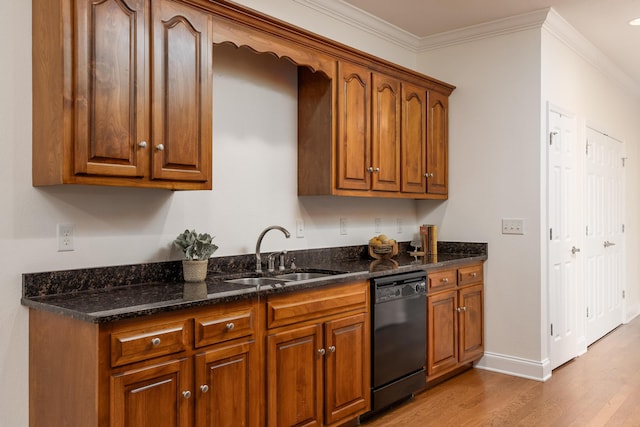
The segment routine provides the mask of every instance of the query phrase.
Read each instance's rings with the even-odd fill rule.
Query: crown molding
[[[420,38],[356,7],[341,0],[293,0],[296,2],[319,12],[334,19],[391,43],[408,50],[413,53],[417,53],[421,40]]]
[[[543,30],[564,44],[575,53],[595,68],[605,75],[619,83],[622,87],[631,91],[637,96],[640,96],[640,85],[624,72],[616,65],[594,45],[580,33],[560,15],[552,8],[543,26]]]
[[[342,0],[294,0],[295,2],[315,10],[323,14],[416,54],[464,43],[532,29],[540,29],[552,35],[601,72],[633,92],[636,96],[640,96],[640,85],[625,73],[563,18],[552,8],[548,8],[433,35],[424,37],[418,37],[360,9]]]
[[[437,34],[422,38],[418,53],[450,46],[493,37],[506,34],[518,32],[531,29],[541,28],[548,14],[549,10],[548,8],[527,13],[470,26]]]

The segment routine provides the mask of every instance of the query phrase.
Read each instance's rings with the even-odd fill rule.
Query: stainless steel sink
[[[291,281],[306,280],[317,278],[331,276],[335,273],[317,272],[296,272],[292,273],[278,275],[274,277],[281,280]]]
[[[243,277],[245,278],[240,278],[225,280],[226,282],[246,285],[251,286],[255,286],[274,285],[283,283],[285,281],[282,279],[278,279],[270,277]]]
[[[253,273],[248,277],[240,277],[224,279],[225,282],[245,285],[250,286],[254,286],[283,285],[287,282],[291,282],[332,276],[337,274],[341,274],[342,272],[326,270],[309,270],[307,271],[301,271],[266,277],[262,276],[256,277]]]

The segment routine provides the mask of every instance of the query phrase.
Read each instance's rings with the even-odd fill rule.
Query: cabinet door
[[[322,425],[323,388],[322,371],[322,364],[324,356],[318,351],[322,349],[322,330],[321,325],[312,325],[275,333],[268,336],[267,341],[267,401],[268,423],[269,427],[298,426],[312,427]]]
[[[149,132],[146,106],[148,101],[146,97],[148,82],[145,71],[147,67],[145,47],[148,39],[145,29],[148,24],[148,11],[143,0],[84,0],[75,2],[75,60],[74,67],[75,89],[74,101],[75,115],[72,170],[74,174],[131,177],[143,177],[148,167],[148,151],[138,144],[147,139]]]
[[[464,363],[475,359],[481,356],[484,350],[483,327],[483,321],[484,317],[483,308],[483,284],[462,288],[459,292],[459,302],[460,306],[459,323],[459,355],[460,363]]]
[[[364,412],[369,408],[370,398],[370,339],[368,314],[360,314],[353,316],[328,322],[325,325],[325,423],[330,424],[349,416]]]
[[[372,167],[371,158],[370,99],[370,73],[368,69],[344,62],[340,62],[338,74],[339,78],[338,93],[338,117],[337,124],[338,128],[337,155],[337,187],[341,189],[362,190],[369,190],[371,186],[371,174],[367,169]]]
[[[257,415],[256,384],[258,373],[254,371],[258,369],[253,340],[229,346],[209,350],[195,355],[196,427],[238,427],[259,426]]]
[[[178,427],[187,426],[191,423],[192,401],[190,386],[191,371],[187,359],[183,358],[138,369],[129,370],[111,377],[111,427]]]
[[[400,82],[393,78],[379,74],[373,72],[372,79],[373,86],[372,123],[372,190],[385,191],[400,191],[400,180],[401,116],[401,103]]]
[[[427,127],[428,131],[427,144],[427,192],[431,194],[437,194],[446,195],[448,192],[448,97],[436,92],[430,91],[428,95],[428,104],[429,106],[427,116],[428,123]]]
[[[205,182],[211,179],[212,113],[212,38],[211,19],[209,15],[197,9],[168,0],[154,2],[153,17],[153,63],[152,74],[153,90],[152,99],[153,129],[151,149],[152,153],[152,179]]]
[[[427,328],[428,332],[427,341],[427,374],[429,377],[436,376],[449,370],[456,367],[458,360],[458,336],[457,313],[458,302],[456,289],[428,296],[427,301],[428,324]]]
[[[404,83],[402,87],[402,173],[401,192],[424,194],[426,190],[426,163],[427,155],[426,151],[427,133],[426,128],[427,124],[426,113],[426,89]]]

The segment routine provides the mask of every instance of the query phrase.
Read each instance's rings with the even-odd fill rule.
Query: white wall
[[[267,55],[258,57],[227,48],[217,49],[214,64],[214,190],[201,192],[172,192],[160,190],[77,186],[38,188],[31,187],[31,1],[0,0],[0,56],[3,62],[0,71],[0,148],[4,154],[0,158],[0,195],[3,201],[0,213],[0,343],[0,427],[23,427],[28,425],[28,312],[20,303],[22,273],[159,261],[180,258],[169,249],[172,239],[186,227],[211,232],[220,248],[216,256],[253,253],[258,233],[268,225],[279,224],[294,232],[296,218],[305,222],[305,237],[287,240],[279,233],[269,234],[264,241],[263,250],[295,249],[358,244],[364,244],[374,232],[374,217],[381,217],[385,233],[400,240],[409,240],[416,225],[416,207],[414,201],[317,197],[299,199],[296,194],[297,123],[296,108],[296,72],[292,65]],[[315,28],[329,29],[345,42],[351,37],[378,55],[404,62],[414,57],[386,44],[291,1],[258,2],[288,19],[290,12]],[[56,223],[75,223],[75,252],[56,252]],[[339,217],[348,219],[348,235],[342,236],[339,232]],[[403,218],[404,233],[395,233],[395,218]]]
[[[438,78],[443,78],[457,86],[450,99],[450,199],[436,209],[419,202],[418,221],[441,223],[443,240],[475,240],[489,242],[485,297],[486,355],[479,366],[543,380],[550,374],[548,360],[546,266],[546,179],[545,148],[546,117],[544,113],[548,101],[574,112],[585,122],[600,123],[612,134],[624,139],[628,155],[627,180],[627,318],[638,312],[638,240],[638,171],[633,159],[637,157],[640,134],[638,127],[640,113],[638,97],[587,62],[573,50],[541,28],[537,28],[454,44],[418,55],[418,70]],[[525,218],[525,236],[501,236],[500,223],[502,217]]]
[[[449,126],[450,196],[445,208],[419,205],[419,221],[440,222],[442,240],[488,241],[489,259],[486,265],[485,312],[486,352],[509,359],[509,363],[519,365],[524,375],[537,377],[541,372],[540,316],[541,311],[539,230],[540,224],[540,149],[539,145],[540,41],[538,28],[473,41],[426,52],[418,57],[418,69],[437,78],[445,77],[457,87],[450,98]],[[524,218],[525,234],[521,236],[501,234],[501,218]]]

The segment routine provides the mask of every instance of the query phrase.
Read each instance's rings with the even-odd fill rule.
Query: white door
[[[581,155],[577,143],[576,121],[573,116],[561,112],[556,108],[550,106],[548,112],[548,126],[549,130],[547,143],[548,151],[548,236],[549,242],[548,249],[549,329],[550,339],[549,350],[551,370],[559,366],[578,355],[577,309],[579,300],[578,284],[581,277],[582,257],[579,251],[581,243],[581,221],[580,208],[582,202],[580,196],[579,181]]]
[[[586,159],[586,173],[585,210],[586,217],[585,262],[586,266],[585,279],[587,290],[586,298],[587,338],[587,345],[591,344],[621,324],[623,311],[622,307],[624,275],[623,202],[624,187],[623,174],[623,150],[622,143],[592,128],[587,128]]]

